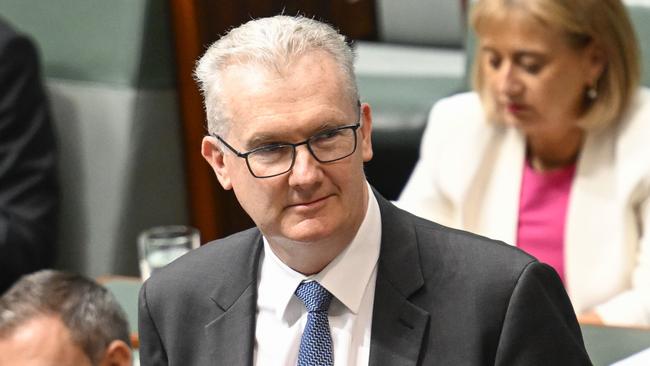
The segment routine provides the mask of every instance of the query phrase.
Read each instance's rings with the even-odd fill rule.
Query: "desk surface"
[[[631,355],[650,347],[650,329],[642,329],[611,327],[590,325],[581,325],[585,345],[592,361],[595,366],[605,366],[621,360]]]

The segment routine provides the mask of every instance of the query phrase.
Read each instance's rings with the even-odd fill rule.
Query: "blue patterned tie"
[[[308,313],[307,322],[301,340],[298,357],[298,366],[333,366],[333,350],[327,312],[332,298],[332,294],[315,281],[301,283],[294,294],[304,303]]]

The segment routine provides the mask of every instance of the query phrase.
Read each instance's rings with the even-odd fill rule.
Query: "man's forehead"
[[[294,113],[280,113],[273,115],[269,115],[262,113],[256,115],[252,112],[250,115],[252,119],[248,121],[234,122],[230,129],[230,134],[247,143],[254,145],[265,142],[278,141],[283,141],[287,142],[292,139],[300,139],[305,138],[317,132],[336,127],[345,124],[355,123],[347,112],[337,106],[333,105]]]
[[[52,314],[37,314],[32,317],[16,325],[7,335],[9,338],[18,339],[30,339],[34,337],[39,337],[43,335],[53,334],[54,333],[66,328],[59,316]]]
[[[286,59],[274,60],[246,60],[229,62],[220,72],[222,83],[221,87],[226,97],[237,98],[244,92],[253,95],[258,91],[268,88],[276,89],[278,88],[297,89],[306,84],[327,82],[327,84],[342,88],[346,85],[347,77],[334,57],[325,51],[313,50]]]
[[[347,123],[356,115],[356,98],[349,98],[343,76],[333,59],[322,60],[318,54],[308,54],[293,66],[294,73],[287,75],[262,67],[247,64],[231,65],[224,75],[224,89],[225,113],[230,119],[229,133],[249,135],[260,129],[265,134],[274,134],[280,131],[302,129],[318,129],[321,125]],[[320,72],[311,72],[316,69]]]
[[[61,364],[90,365],[90,361],[81,348],[73,342],[71,334],[59,316],[55,315],[43,314],[34,317],[17,326],[14,330],[0,339],[0,363],[4,364],[8,362],[12,364],[33,365],[57,365]]]

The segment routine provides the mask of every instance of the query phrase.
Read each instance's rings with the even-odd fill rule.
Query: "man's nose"
[[[310,184],[318,180],[322,172],[320,167],[321,163],[313,156],[306,144],[301,146],[296,147],[294,165],[290,173],[289,181],[290,185],[301,185]]]

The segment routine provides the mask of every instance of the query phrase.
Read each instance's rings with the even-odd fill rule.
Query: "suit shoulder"
[[[0,80],[6,83],[14,82],[10,80],[16,79],[16,75],[36,73],[40,72],[38,69],[39,55],[36,46],[31,39],[24,35],[11,31],[7,28],[8,32],[0,32]]]
[[[440,99],[435,105],[444,108],[450,108],[466,106],[480,107],[480,99],[477,93],[473,92],[463,92],[445,97]]]
[[[258,229],[253,228],[207,243],[187,253],[168,265],[158,270],[147,282],[148,287],[168,286],[166,284],[173,283],[193,287],[197,285],[199,279],[209,282],[219,281],[219,276],[227,276],[232,266],[256,260],[261,244],[261,234]]]
[[[479,123],[483,123],[484,117],[483,108],[478,94],[474,92],[463,93],[457,94],[444,98],[437,102],[432,108],[430,116],[430,120],[441,119],[448,120],[446,119],[454,120],[456,124]]]
[[[9,40],[15,38],[19,36],[17,32],[14,29],[5,19],[1,18],[0,19],[0,49]]]
[[[431,109],[423,137],[421,149],[421,157],[430,154],[430,150],[441,150],[458,151],[458,149],[474,149],[471,145],[476,143],[477,138],[483,139],[494,126],[486,122],[482,104],[476,93],[471,92],[453,95],[438,101]]]
[[[27,50],[31,53],[35,53],[35,46],[34,42],[29,35],[23,33],[18,31],[2,18],[0,18],[0,52],[7,52],[7,47],[12,47],[11,50],[14,51],[18,50],[24,52]]]
[[[533,262],[538,261],[534,257],[517,248],[500,241],[492,239],[466,231],[448,227],[414,216],[414,224],[423,261],[429,262],[433,261],[437,262],[443,258],[449,261],[461,261],[463,270],[471,272],[478,271],[485,273],[485,271],[506,273],[510,269],[511,275],[518,276],[524,268]]]

